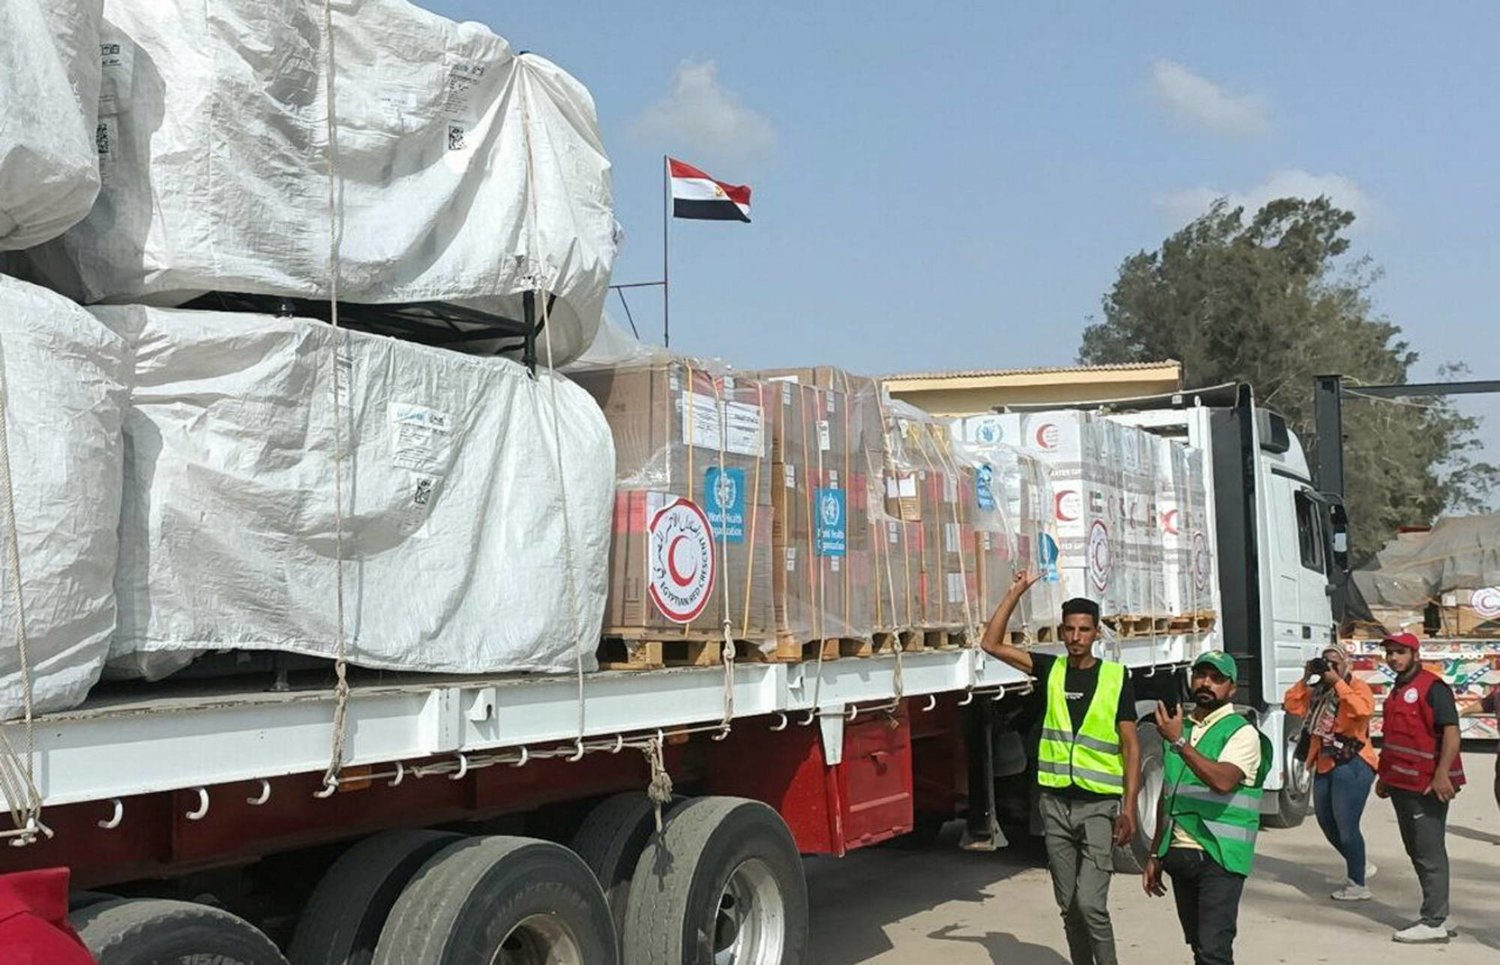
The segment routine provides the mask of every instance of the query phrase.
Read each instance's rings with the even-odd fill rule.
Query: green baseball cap
[[[1193,666],[1207,665],[1212,667],[1231,681],[1237,680],[1238,672],[1236,661],[1231,655],[1223,651],[1216,650],[1207,652],[1201,655],[1194,661]]]

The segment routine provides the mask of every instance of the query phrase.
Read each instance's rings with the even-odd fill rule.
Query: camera
[[[1307,663],[1308,678],[1307,682],[1310,686],[1318,683],[1331,668],[1327,660],[1321,657],[1315,657]]]

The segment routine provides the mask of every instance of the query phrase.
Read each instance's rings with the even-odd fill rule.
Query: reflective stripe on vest
[[[1058,657],[1053,663],[1046,682],[1047,703],[1038,756],[1038,783],[1045,788],[1064,788],[1072,786],[1097,794],[1122,795],[1124,788],[1124,766],[1116,717],[1127,669],[1120,663],[1100,661],[1096,687],[1080,729],[1074,732],[1065,690],[1066,658]]]
[[[1197,776],[1175,749],[1169,750],[1164,763],[1164,784],[1167,789],[1166,810],[1169,820],[1179,826],[1221,866],[1234,873],[1248,876],[1253,865],[1255,843],[1260,825],[1260,807],[1265,779],[1271,765],[1273,750],[1268,739],[1257,731],[1261,747],[1261,762],[1251,786],[1239,785],[1227,793],[1217,793]],[[1217,761],[1231,738],[1243,727],[1253,726],[1239,714],[1230,714],[1214,724],[1192,746],[1204,756]],[[1171,833],[1162,836],[1158,854],[1162,856],[1171,845]],[[1189,720],[1184,726],[1190,740],[1195,723]]]

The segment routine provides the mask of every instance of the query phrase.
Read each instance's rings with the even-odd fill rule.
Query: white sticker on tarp
[[[785,557],[785,568],[787,572],[795,572],[796,568],[796,547],[787,547]]]
[[[839,475],[837,470],[829,470],[828,473],[830,487],[835,488],[839,488]]]
[[[958,482],[957,478],[951,475],[944,475],[944,501],[948,503],[953,503],[958,501]]]
[[[423,406],[403,403],[392,403],[387,407],[391,426],[392,457],[395,466],[439,477],[446,473],[451,457],[452,419],[447,413]]]
[[[944,524],[944,546],[946,552],[955,553],[959,552],[960,548],[960,532],[958,524],[950,522]]]
[[[99,94],[98,116],[118,114],[122,106],[131,103],[135,46],[128,38],[106,27],[100,31],[101,83]]]
[[[947,575],[947,585],[948,591],[947,598],[949,603],[962,603],[964,599],[964,583],[962,574],[956,573],[951,573]]]
[[[892,544],[899,544],[900,540],[900,525],[892,520],[887,523],[888,540]]]
[[[840,572],[841,561],[839,557],[835,556],[833,557],[829,557],[831,572],[836,573]]]
[[[796,489],[796,475],[795,466],[788,464],[783,466],[785,479],[784,484],[786,489]]]
[[[818,444],[821,451],[831,451],[831,436],[830,423],[826,420],[818,420],[816,424],[817,428]]]
[[[825,409],[827,413],[831,415],[835,413],[836,409],[834,396],[832,392],[825,392]]]

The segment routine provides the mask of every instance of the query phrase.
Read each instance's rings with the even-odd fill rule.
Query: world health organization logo
[[[834,491],[826,491],[823,495],[820,502],[820,514],[823,525],[829,528],[835,527],[840,523],[842,510],[840,501]]]

